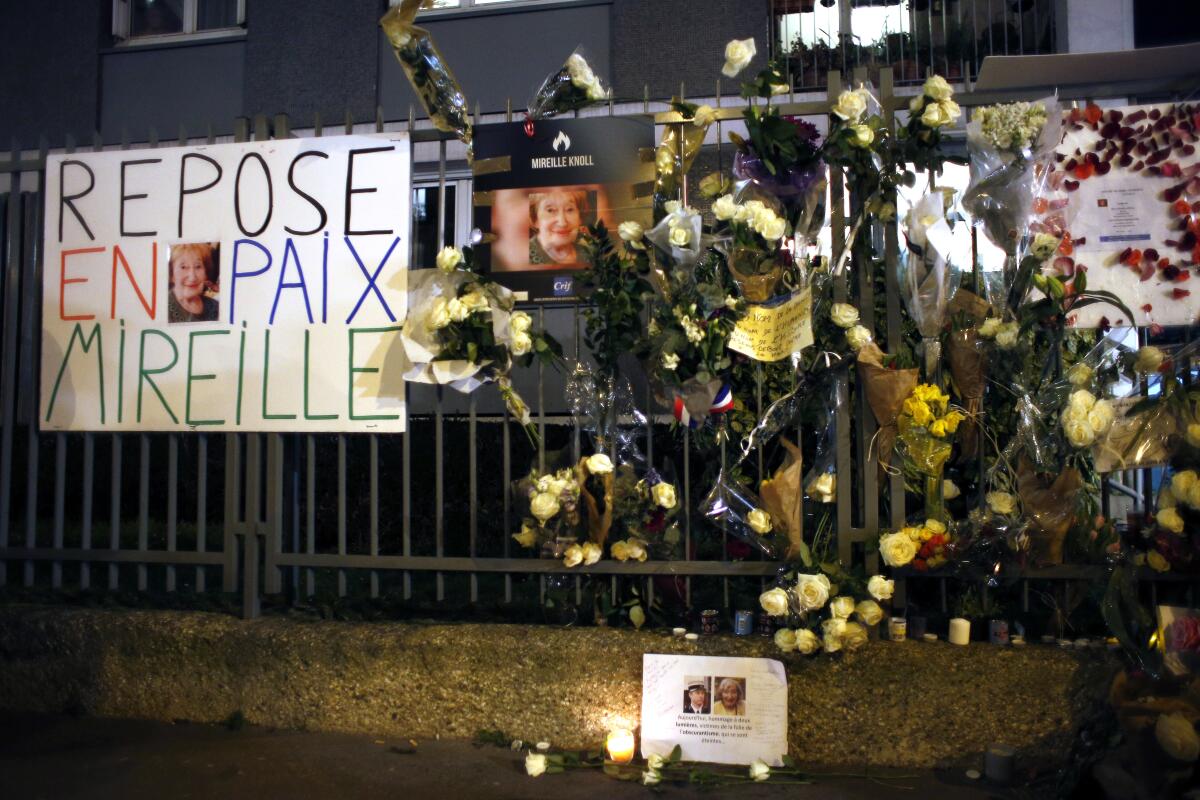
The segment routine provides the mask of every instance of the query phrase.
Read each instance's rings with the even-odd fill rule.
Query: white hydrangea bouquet
[[[562,346],[546,332],[534,330],[529,314],[515,309],[513,292],[473,270],[472,250],[447,247],[437,255],[437,269],[421,269],[408,271],[408,314],[401,328],[401,347],[397,356],[399,370],[406,381],[446,385],[467,394],[486,383],[496,382],[511,414],[533,438],[535,434],[528,406],[512,386],[510,375],[514,364],[528,365],[535,357],[555,366],[561,361]]]
[[[871,577],[865,586],[868,597],[856,598],[852,578],[848,575],[837,572],[835,568],[816,571],[790,571],[784,574],[775,587],[763,593],[759,599],[761,608],[780,624],[774,635],[775,644],[782,652],[798,652],[805,655],[843,651],[852,652],[864,646],[869,638],[869,629],[879,624],[885,616],[880,603],[891,599],[894,582],[877,575]]]

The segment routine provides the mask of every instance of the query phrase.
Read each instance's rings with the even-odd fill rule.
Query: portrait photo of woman
[[[184,243],[170,246],[168,286],[168,323],[214,322],[219,318],[218,292],[219,286],[219,243]]]
[[[717,679],[711,713],[714,716],[746,716],[746,710],[744,680],[730,677]]]
[[[501,190],[495,191],[491,211],[491,230],[496,239],[491,245],[492,269],[505,272],[523,272],[584,269],[590,266],[579,246],[580,236],[590,226],[601,220],[611,228],[613,224],[606,187],[598,185]]]

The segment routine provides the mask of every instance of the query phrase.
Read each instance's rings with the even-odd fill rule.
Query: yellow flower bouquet
[[[943,469],[951,454],[954,435],[966,417],[959,409],[949,407],[950,397],[933,384],[918,384],[904,401],[897,419],[899,446],[908,464],[924,478],[927,518],[946,521],[943,497]]]

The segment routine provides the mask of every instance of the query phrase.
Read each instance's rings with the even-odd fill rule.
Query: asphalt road
[[[376,739],[359,735],[271,730],[247,726],[234,731],[222,726],[0,712],[0,798],[47,799],[211,798],[235,799],[383,798],[403,800],[465,798],[647,798],[651,793],[640,785],[613,780],[594,769],[530,778],[524,774],[523,753],[460,741]],[[876,779],[819,775],[808,785],[745,784],[705,793],[686,785],[666,787],[666,796],[824,799],[839,798],[958,798],[975,800],[998,795],[960,775],[891,771]]]

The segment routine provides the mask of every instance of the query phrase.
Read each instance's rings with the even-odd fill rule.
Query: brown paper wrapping
[[[881,466],[889,466],[897,435],[896,419],[904,401],[911,393],[917,384],[919,376],[919,369],[889,369],[883,365],[884,353],[872,342],[864,346],[859,352],[857,358],[858,371],[870,406],[879,427],[874,448]]]
[[[970,326],[978,326],[986,319],[992,308],[987,301],[970,291],[960,288],[951,299],[947,307],[946,318],[951,320],[957,315],[964,315]]]
[[[613,472],[594,476],[601,480],[603,488],[603,511],[600,511],[598,501],[587,488],[587,478],[591,475],[586,465],[586,456],[575,467],[576,479],[580,488],[580,497],[585,513],[589,540],[603,548],[612,525],[614,476]]]
[[[801,449],[784,437],[779,440],[786,450],[785,460],[770,479],[761,482],[760,495],[764,508],[770,515],[776,530],[783,532],[789,541],[786,558],[790,560],[799,556],[805,548],[802,536],[803,496],[802,481],[803,465]]]
[[[1025,513],[1032,523],[1030,534],[1033,558],[1038,565],[1057,565],[1063,563],[1063,547],[1066,535],[1075,520],[1078,494],[1083,484],[1082,474],[1075,468],[1064,469],[1050,481],[1037,473],[1028,458],[1022,456],[1017,472],[1018,492]]]
[[[946,357],[954,389],[968,416],[960,425],[957,434],[961,459],[968,460],[978,457],[980,444],[980,424],[979,417],[982,412],[986,380],[986,355],[980,346],[976,328],[951,331],[946,348]]]

